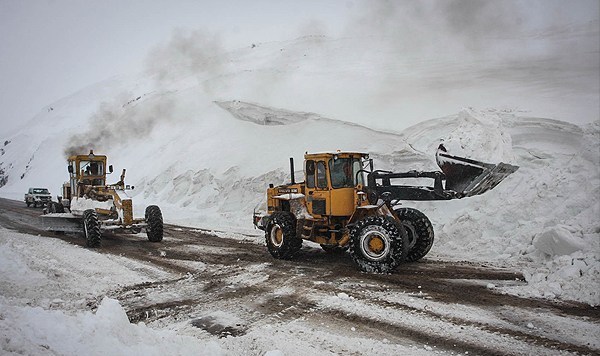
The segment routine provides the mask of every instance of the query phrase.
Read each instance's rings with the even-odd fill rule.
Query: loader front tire
[[[265,232],[266,242],[268,250],[272,256],[278,259],[290,259],[295,256],[302,246],[302,239],[297,236],[296,227],[296,218],[289,212],[280,211],[280,212],[274,212],[266,227]]]
[[[163,220],[162,213],[159,207],[154,205],[146,207],[145,214],[145,221],[147,225],[146,229],[148,240],[152,242],[158,242],[162,241],[163,237]]]
[[[390,273],[401,263],[405,260],[408,249],[407,236],[404,228],[397,223],[393,218],[386,216],[368,216],[355,224],[351,231],[351,237],[349,249],[349,253],[354,263],[364,272],[377,273]]]
[[[86,245],[91,248],[100,247],[101,243],[101,233],[100,226],[97,213],[94,209],[88,209],[83,212],[83,223],[84,233],[86,240]]]
[[[425,214],[418,210],[411,208],[401,208],[393,210],[405,229],[408,236],[408,241],[409,251],[406,258],[406,261],[411,262],[417,261],[424,257],[430,250],[434,241],[434,232],[432,224]]]

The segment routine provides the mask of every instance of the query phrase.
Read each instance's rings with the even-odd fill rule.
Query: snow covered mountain
[[[530,285],[514,292],[600,303],[600,223],[600,123],[598,113],[598,51],[582,52],[576,61],[566,63],[563,56],[536,53],[526,58],[497,58],[479,57],[458,61],[434,54],[411,57],[400,47],[373,46],[373,39],[355,38],[338,39],[310,36],[287,42],[266,43],[231,51],[206,52],[192,34],[180,43],[171,43],[150,54],[145,73],[100,82],[48,106],[17,131],[0,133],[0,196],[19,200],[29,186],[45,186],[56,195],[67,177],[66,154],[90,151],[107,155],[116,172],[127,167],[126,182],[135,186],[134,202],[138,215],[147,204],[159,204],[168,222],[208,228],[251,231],[251,211],[262,203],[268,183],[280,184],[288,180],[287,157],[302,163],[303,153],[338,149],[370,152],[378,168],[398,171],[435,169],[434,150],[442,140],[453,153],[495,163],[502,161],[520,166],[519,170],[486,195],[451,202],[406,202],[426,212],[436,228],[436,240],[430,256],[439,258],[484,261],[522,269]],[[519,45],[519,39],[505,39],[505,46]],[[302,176],[301,165],[297,164],[297,176]],[[598,36],[584,31],[582,36]]]

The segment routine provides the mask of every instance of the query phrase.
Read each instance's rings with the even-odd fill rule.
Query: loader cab
[[[70,196],[80,196],[82,186],[102,186],[106,185],[106,164],[107,158],[103,155],[95,155],[92,150],[88,155],[73,155],[68,158],[68,170],[70,175],[69,186],[71,190]],[[111,170],[112,167],[109,167],[109,173]]]
[[[358,203],[358,192],[365,183],[363,168],[368,157],[366,153],[350,152],[336,152],[334,153],[325,153],[305,154],[305,186],[307,210],[312,216],[351,216]]]

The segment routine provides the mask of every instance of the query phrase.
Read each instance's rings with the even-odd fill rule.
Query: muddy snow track
[[[175,278],[114,289],[110,296],[119,300],[126,310],[131,321],[160,326],[184,322],[218,337],[243,335],[261,326],[299,323],[315,329],[390,343],[427,347],[439,351],[487,355],[539,354],[599,354],[600,310],[583,304],[525,298],[503,293],[502,288],[524,284],[522,275],[518,272],[465,262],[460,263],[426,259],[420,262],[402,265],[395,273],[387,275],[367,274],[357,271],[346,254],[327,254],[316,246],[305,246],[298,257],[291,261],[274,260],[268,253],[260,238],[248,236],[235,239],[220,237],[202,230],[166,225],[163,243],[150,243],[144,233],[136,235],[105,234],[97,253],[114,254],[153,264],[171,272]],[[0,199],[0,225],[21,232],[57,238],[84,247],[86,241],[78,234],[57,235],[44,231],[39,220],[41,209],[27,208],[22,202]],[[224,311],[237,317],[241,322],[226,324],[210,315],[216,310]],[[343,354],[343,347],[332,345],[331,351]],[[309,342],[312,335],[294,335]]]

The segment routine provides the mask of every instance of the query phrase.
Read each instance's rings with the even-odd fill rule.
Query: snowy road
[[[149,277],[150,282],[115,286],[107,294],[99,295],[86,306],[94,311],[105,295],[118,300],[132,323],[140,322],[157,329],[169,329],[204,340],[216,340],[230,354],[262,354],[275,348],[287,354],[392,354],[421,353],[501,355],[510,354],[600,354],[600,309],[581,304],[524,298],[505,293],[505,289],[525,283],[519,272],[466,262],[459,263],[427,259],[421,262],[403,265],[391,275],[366,274],[357,271],[347,256],[327,254],[315,245],[305,246],[300,256],[292,261],[273,260],[263,245],[260,237],[206,231],[167,225],[163,242],[159,245],[148,242],[144,235],[105,235],[102,248],[93,251],[99,255],[120,256],[161,269],[169,278]],[[84,246],[84,239],[74,235],[55,235],[42,231],[38,221],[39,209],[26,208],[22,202],[0,199],[0,226],[28,234],[67,241],[71,247]]]

